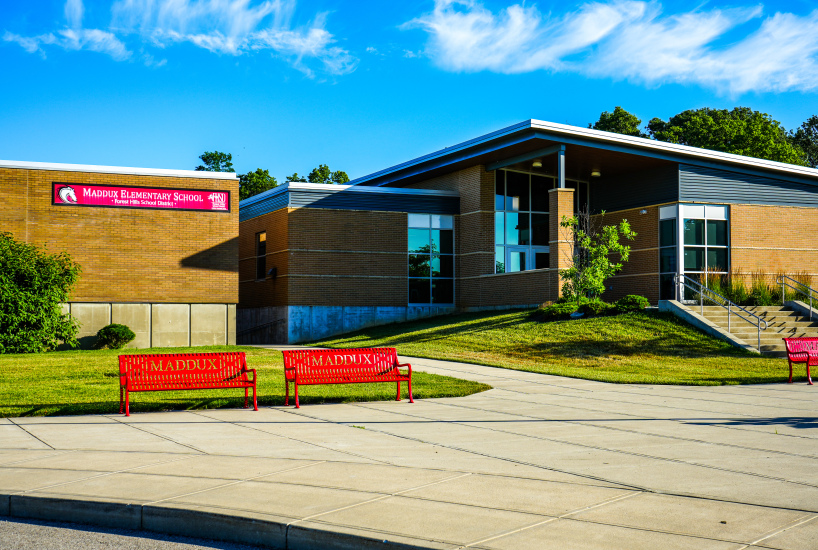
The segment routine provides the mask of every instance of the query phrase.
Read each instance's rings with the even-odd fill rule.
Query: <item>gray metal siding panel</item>
[[[240,208],[239,217],[240,222],[248,220],[280,209],[288,206],[289,195],[288,191],[277,195],[269,199],[260,201],[244,207]]]
[[[372,211],[390,211],[416,213],[445,214],[459,214],[459,197],[433,196],[419,196],[411,195],[364,193],[342,191],[338,192],[323,192],[292,190],[290,194],[290,207],[300,207]]]
[[[590,187],[590,199],[592,212],[598,212],[602,210],[610,212],[678,201],[679,197],[679,173],[677,164],[673,164],[666,167],[626,175],[593,180]]]
[[[680,184],[680,201],[699,202],[755,204],[818,207],[818,187],[789,181],[690,165],[683,164],[679,165]]]

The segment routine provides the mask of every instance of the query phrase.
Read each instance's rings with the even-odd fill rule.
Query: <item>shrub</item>
[[[604,315],[610,312],[614,306],[603,301],[599,300],[590,300],[580,306],[578,310],[580,312],[587,316],[595,316]]]
[[[627,295],[616,302],[613,307],[617,313],[625,313],[633,311],[641,311],[648,307],[650,304],[647,298],[637,295]]]
[[[96,347],[100,349],[108,348],[109,349],[120,349],[135,338],[135,334],[130,328],[125,325],[119,324],[110,324],[97,331],[97,338]]]
[[[77,323],[67,314],[61,313],[60,304],[68,301],[70,290],[79,277],[81,270],[79,265],[66,253],[49,254],[44,248],[15,240],[11,233],[0,232],[0,353],[32,353],[46,351],[54,348],[62,342],[76,348]]]
[[[576,303],[572,301],[559,301],[553,304],[539,308],[536,313],[539,320],[548,321],[563,319],[567,318],[576,311]]]

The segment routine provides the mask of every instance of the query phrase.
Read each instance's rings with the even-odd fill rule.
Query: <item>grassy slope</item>
[[[0,355],[0,417],[84,414],[110,414],[118,412],[119,393],[118,364],[117,356],[121,353],[183,353],[213,351],[246,351],[249,368],[257,368],[259,405],[284,405],[283,361],[281,352],[249,347],[203,347],[180,349],[73,351],[18,355]],[[170,392],[147,392],[131,394],[131,412],[200,409],[243,406],[243,393],[241,389]],[[328,402],[395,400],[395,385],[382,383],[321,386],[306,386],[299,389],[301,404]],[[490,388],[486,385],[453,378],[417,372],[413,374],[413,394],[417,398],[469,395]],[[404,398],[407,389],[402,383]]]
[[[538,322],[532,319],[530,310],[509,312],[487,312],[441,317],[408,323],[375,327],[342,337],[322,341],[321,345],[332,347],[354,347],[383,346],[396,347],[403,355],[460,361],[579,378],[622,383],[707,385],[784,382],[788,373],[786,359],[761,357],[738,349],[702,333],[666,314],[644,312],[618,316],[566,321]],[[800,380],[806,379],[801,369]]]

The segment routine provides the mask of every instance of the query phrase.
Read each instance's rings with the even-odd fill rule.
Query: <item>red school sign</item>
[[[132,187],[62,183],[54,182],[52,192],[52,204],[59,206],[78,206],[135,208],[215,211],[230,212],[230,200],[229,191]]]

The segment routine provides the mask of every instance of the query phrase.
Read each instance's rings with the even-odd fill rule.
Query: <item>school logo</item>
[[[226,197],[224,193],[211,193],[207,198],[212,201],[212,205],[213,209],[227,209],[226,202]]]
[[[58,189],[58,196],[61,202],[67,204],[75,204],[78,202],[76,194],[74,189],[70,186],[64,186]]]

